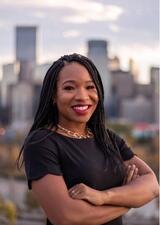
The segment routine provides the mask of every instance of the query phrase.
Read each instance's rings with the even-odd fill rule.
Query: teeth
[[[80,110],[84,110],[88,109],[88,106],[74,106],[74,109]]]

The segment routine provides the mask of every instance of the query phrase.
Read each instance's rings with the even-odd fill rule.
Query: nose
[[[84,88],[81,88],[77,90],[75,96],[75,100],[80,101],[88,100],[89,98],[89,96],[87,92]]]

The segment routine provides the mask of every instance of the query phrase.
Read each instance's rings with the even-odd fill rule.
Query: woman
[[[127,212],[131,207],[138,207],[150,201],[158,195],[158,186],[157,181],[153,172],[144,162],[137,157],[119,136],[112,131],[105,128],[105,124],[103,100],[104,97],[103,88],[100,76],[94,64],[87,58],[78,54],[66,55],[54,62],[47,72],[42,87],[39,105],[33,124],[22,149],[29,189],[32,189],[38,201],[44,210],[48,219],[46,225],[98,225],[102,224],[115,225],[122,225],[122,220],[121,216]]]

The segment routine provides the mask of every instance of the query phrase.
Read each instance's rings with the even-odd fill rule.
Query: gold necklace
[[[72,137],[80,139],[84,139],[93,137],[93,134],[89,128],[87,128],[87,132],[86,135],[82,135],[76,132],[74,132],[65,128],[58,124],[57,123],[57,127],[61,130],[63,131],[71,137]]]

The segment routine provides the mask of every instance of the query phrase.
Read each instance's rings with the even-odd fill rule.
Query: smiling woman
[[[47,216],[47,225],[98,225],[102,224],[111,225],[122,225],[122,216],[132,207],[138,207],[150,201],[158,195],[158,186],[157,181],[153,172],[144,162],[134,155],[132,151],[126,144],[124,140],[112,131],[105,127],[104,104],[103,106],[104,94],[103,87],[99,73],[93,63],[87,58],[78,54],[71,55],[66,55],[54,62],[47,72],[43,84],[39,104],[33,124],[21,150],[19,160],[23,152],[23,161],[25,165],[25,169],[28,182],[28,187],[32,190]]]

